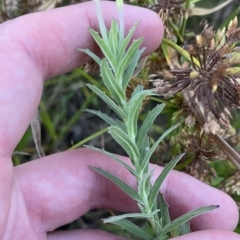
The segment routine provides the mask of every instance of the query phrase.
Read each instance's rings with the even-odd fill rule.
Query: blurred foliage
[[[97,74],[92,76],[86,72],[81,67],[71,72],[49,80],[45,83],[44,90],[41,101],[39,105],[39,113],[41,125],[41,141],[42,147],[46,155],[80,147],[87,143],[96,147],[104,148],[108,151],[123,155],[125,154],[107,133],[107,126],[102,120],[95,116],[82,111],[87,108],[101,110],[111,116],[111,110],[106,107],[85,85],[87,83],[93,83],[102,89],[103,87],[101,80]],[[175,122],[180,122],[184,128],[185,114],[183,110],[184,103],[181,97],[177,96],[171,99],[155,98],[150,99],[141,114],[140,120],[146,116],[146,112],[153,107],[157,103],[162,102],[167,103],[163,113],[156,121],[152,129],[150,134],[152,142],[170,126]],[[206,16],[191,16],[186,23],[185,39],[187,39],[185,44],[191,42],[192,36],[200,33],[203,29],[199,24],[203,19],[207,20],[210,26],[214,26],[214,29],[218,29],[228,25],[233,16],[240,16],[240,10],[239,1],[235,0],[222,9]],[[21,15],[37,11],[41,11],[60,6],[74,4],[81,1],[68,0],[60,1],[22,0],[18,1],[14,0],[1,0],[1,22],[14,18]],[[60,229],[89,228],[101,228],[105,230],[123,235],[126,233],[116,226],[110,225],[103,225],[100,219],[117,213],[105,210],[96,210],[88,213],[73,223],[63,227]],[[211,176],[210,185],[224,190],[224,184],[233,175],[237,176],[238,173],[235,167],[223,157],[216,160],[208,162],[210,168],[216,172],[216,176]],[[17,146],[13,155],[13,163],[16,165],[38,158],[30,126]],[[182,148],[180,143],[176,142],[177,136],[180,136],[182,130],[175,130],[170,137],[161,144],[155,153],[152,162],[161,165],[163,165],[171,159],[173,155],[177,155]],[[232,110],[232,119],[231,123],[236,133],[226,140],[240,153],[240,147],[239,143],[240,135],[240,113],[236,110]],[[201,1],[196,1],[196,7],[211,8],[225,1],[213,0],[211,1],[203,0]],[[191,163],[191,156],[181,162],[177,167],[177,170],[186,171],[187,166]],[[140,5],[148,7],[153,1],[134,1],[130,4]],[[156,63],[156,59],[161,59],[158,51],[150,57],[157,65],[164,62]],[[232,195],[237,202],[240,202],[240,198],[235,190]],[[148,74],[144,71],[140,75],[145,81]],[[235,230],[240,233],[240,226]]]

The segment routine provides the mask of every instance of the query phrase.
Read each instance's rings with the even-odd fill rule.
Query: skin
[[[62,232],[54,232],[53,230],[76,219],[93,208],[101,208],[112,209],[124,212],[138,211],[136,204],[112,183],[91,170],[89,166],[100,167],[119,177],[132,187],[136,187],[135,180],[125,169],[106,156],[86,149],[81,149],[59,153],[15,167],[12,166],[11,156],[13,151],[29,124],[37,108],[42,93],[44,80],[69,71],[85,63],[89,59],[86,55],[74,49],[79,48],[88,48],[96,53],[100,53],[86,28],[90,27],[98,30],[94,4],[91,2],[44,12],[31,14],[0,24],[0,63],[1,67],[0,76],[1,85],[0,90],[0,186],[0,239],[7,240],[11,239],[42,240],[62,240],[80,239],[89,240],[119,240],[124,239],[99,230],[78,230]],[[161,190],[170,206],[171,216],[174,218],[197,207],[214,204],[220,205],[219,209],[203,215],[193,220],[190,225],[195,232],[175,239],[178,240],[203,239],[226,240],[235,240],[240,239],[239,235],[232,232],[238,221],[238,210],[232,199],[224,193],[210,187],[187,175],[177,172],[172,172],[165,182]],[[144,36],[143,46],[147,48],[144,54],[147,55],[156,49],[160,42],[163,34],[163,26],[158,16],[149,10],[133,7],[125,6],[126,29],[130,28],[135,22],[141,20],[134,37],[136,38]],[[102,2],[105,20],[108,26],[113,16],[117,19],[115,4],[110,2]],[[154,178],[158,176],[162,169],[156,166]],[[129,159],[123,158],[127,163]]]

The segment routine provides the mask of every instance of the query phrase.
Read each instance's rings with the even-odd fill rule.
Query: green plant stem
[[[95,138],[100,136],[108,131],[108,127],[106,128],[104,128],[97,132],[96,132],[88,137],[79,142],[75,144],[67,150],[70,150],[78,148],[88,142]]]
[[[166,101],[163,99],[155,97],[151,97],[151,100],[156,101],[154,102],[163,103],[167,105],[165,106],[174,107],[175,109],[176,105],[173,104],[168,101]]]
[[[175,26],[173,22],[170,20],[169,19],[169,23],[172,29],[181,42],[182,44],[184,40],[183,37],[179,31],[177,27],[178,26]]]
[[[162,40],[162,44],[163,43],[171,47],[176,50],[179,54],[186,58],[189,62],[191,62],[191,58],[188,52],[181,47],[179,46],[175,43],[165,38]],[[196,58],[192,57],[193,61],[193,62],[196,66],[200,67],[200,63]]]
[[[180,30],[180,37],[181,35],[180,41],[183,42],[185,30],[188,17],[186,16],[184,16]],[[186,10],[187,12],[190,6],[190,2],[192,1],[188,0],[186,3]]]

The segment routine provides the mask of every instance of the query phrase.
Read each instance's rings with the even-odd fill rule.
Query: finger
[[[99,167],[111,173],[120,178],[129,185],[136,189],[136,182],[133,176],[124,168],[105,155],[86,149],[73,150],[53,155],[21,165],[15,168],[16,176],[23,193],[30,217],[42,223],[46,231],[51,231],[67,223],[71,222],[90,210],[96,208],[112,209],[123,212],[134,212],[139,211],[135,202],[133,201],[114,184],[110,181],[93,171],[89,166]],[[175,218],[180,214],[185,213],[198,207],[215,204],[221,206],[219,209],[203,215],[196,220],[193,221],[191,226],[195,229],[210,228],[232,230],[235,228],[238,221],[238,213],[235,202],[226,194],[218,190],[206,185],[195,179],[185,174],[174,171],[169,176],[162,189],[169,205],[172,214]],[[155,179],[163,168],[157,167],[154,173]],[[176,210],[177,214],[173,214]]]
[[[48,234],[48,240],[74,240],[78,239],[89,240],[127,240],[126,238],[119,236],[114,235],[100,230],[73,230],[71,231],[59,231],[53,232]]]
[[[0,61],[2,68],[0,74],[1,83],[0,94],[0,103],[1,107],[0,112],[1,117],[0,122],[0,151],[9,156],[26,129],[37,108],[42,93],[43,83],[43,79],[63,73],[67,72],[81,65],[88,60],[86,54],[76,50],[76,48],[88,48],[93,51],[97,48],[88,30],[89,27],[97,29],[98,25],[94,2],[89,2],[80,4],[39,13],[30,14],[5,23],[1,25],[0,30],[1,37],[0,42],[0,50],[1,52]],[[162,24],[157,14],[149,10],[137,7],[129,6],[124,7],[126,26],[126,31],[130,29],[135,22],[140,21],[139,25],[133,38],[145,37],[142,46],[147,47],[145,55],[156,49],[160,42],[163,30]],[[108,27],[113,17],[117,19],[117,12],[115,3],[107,2],[102,2],[104,17]]]
[[[182,236],[174,238],[174,240],[240,240],[240,235],[232,232],[221,230],[206,230],[208,231],[204,231],[196,232]]]

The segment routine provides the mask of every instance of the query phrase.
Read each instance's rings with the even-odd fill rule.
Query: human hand
[[[74,49],[79,48],[88,48],[93,51],[99,51],[86,28],[90,27],[96,30],[98,25],[93,2],[80,4],[44,12],[27,15],[5,23],[0,26],[0,47],[1,51],[0,60],[1,65],[0,112],[0,197],[1,201],[0,208],[0,239],[7,240],[33,240],[37,239],[60,240],[82,239],[87,240],[117,240],[124,239],[99,230],[79,230],[64,232],[50,232],[55,229],[76,219],[93,208],[104,208],[127,212],[137,211],[137,205],[116,186],[90,169],[88,165],[100,167],[119,177],[134,188],[135,182],[132,176],[123,168],[106,156],[86,149],[82,149],[60,153],[45,157],[13,168],[11,158],[12,152],[28,126],[37,108],[42,92],[44,80],[69,71],[85,63],[89,59],[86,55]],[[170,208],[173,218],[198,207],[214,204],[220,205],[219,209],[201,216],[193,220],[191,226],[196,232],[177,238],[178,240],[240,239],[238,235],[231,232],[238,222],[238,213],[235,203],[227,195],[200,182],[182,173],[172,172],[167,179],[162,189]],[[127,29],[141,19],[139,26],[135,34],[136,38],[144,36],[143,46],[147,47],[145,54],[152,52],[158,45],[162,36],[163,28],[158,16],[148,10],[134,7],[126,6],[125,13]],[[102,2],[105,19],[109,26],[113,16],[117,16],[115,3]],[[155,173],[155,178],[160,173],[161,168],[157,167]]]

